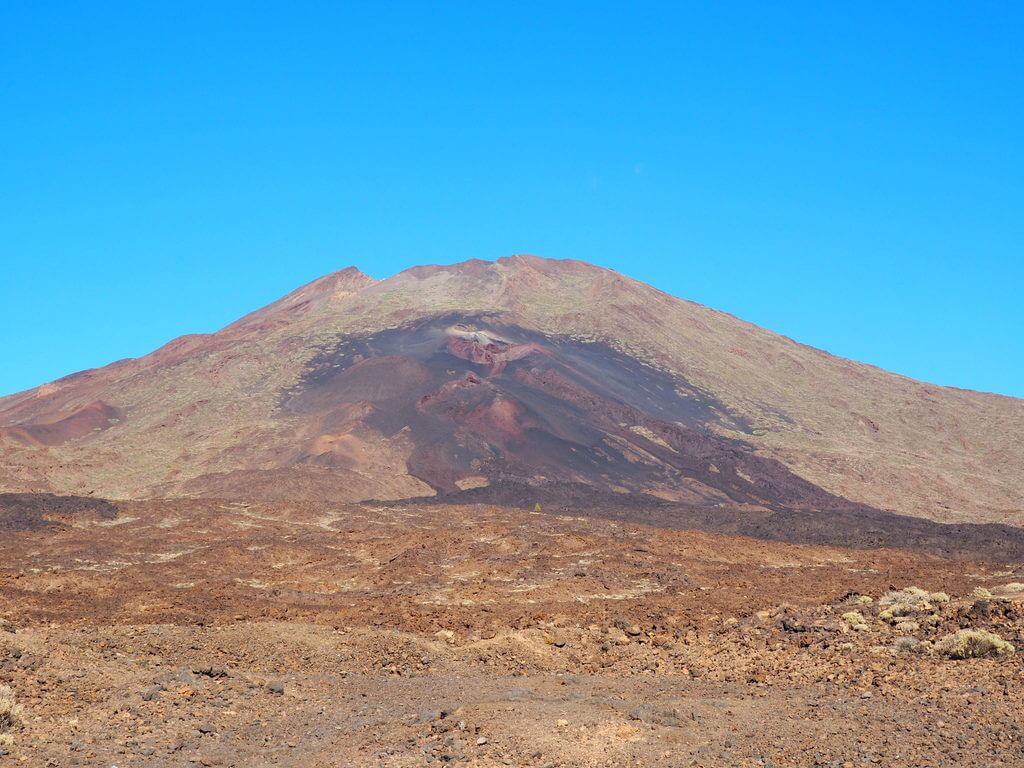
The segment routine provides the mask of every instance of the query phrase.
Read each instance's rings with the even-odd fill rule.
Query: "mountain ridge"
[[[442,489],[407,470],[417,436],[416,427],[386,435],[368,424],[383,420],[384,401],[365,400],[361,415],[354,404],[323,401],[331,416],[284,414],[279,394],[301,383],[318,356],[356,340],[388,338],[405,370],[417,370],[423,386],[447,386],[448,359],[476,370],[481,364],[454,354],[436,320],[447,315],[466,318],[485,339],[499,327],[533,338],[532,362],[511,361],[511,369],[479,377],[498,406],[480,401],[474,407],[494,410],[486,424],[470,411],[458,416],[470,422],[441,428],[464,470],[458,481],[470,484],[497,479],[470,472],[466,449],[480,461],[512,449],[487,442],[502,408],[510,435],[526,424],[527,433],[579,415],[581,391],[619,407],[632,397],[625,389],[596,396],[594,389],[621,367],[660,371],[696,399],[707,395],[723,410],[749,422],[749,433],[715,417],[704,426],[722,440],[739,440],[756,455],[781,464],[789,473],[849,502],[938,520],[1024,523],[1024,457],[1015,436],[1024,434],[1024,400],[924,383],[828,353],[586,262],[520,255],[494,260],[414,267],[378,281],[350,267],[319,278],[214,333],[179,337],[146,356],[79,373],[0,400],[0,489],[96,493],[117,497],[145,495],[208,495],[213,488],[236,495],[264,474],[278,486],[340,499],[416,497]],[[621,474],[639,465],[695,474],[644,432],[650,426],[604,423],[587,437],[550,434],[552,455],[571,448],[633,456],[627,464],[611,461]],[[54,443],[76,410],[93,404],[89,413],[115,413],[110,422],[45,447],[26,444],[24,430],[43,430]],[[404,412],[419,425],[419,439],[434,433],[414,404],[422,393],[409,391]],[[669,400],[635,402],[626,418],[642,422]],[[659,478],[654,491],[690,497],[679,480]],[[366,385],[389,378],[367,364],[352,374]],[[579,469],[549,466],[559,480],[578,480]],[[310,457],[310,450],[327,450],[336,466],[323,467]],[[597,424],[608,404],[585,415],[585,424]],[[617,486],[596,470],[584,480]],[[404,349],[417,332],[424,349]],[[528,481],[533,469],[519,462],[516,469]],[[247,481],[223,485],[233,472]],[[560,417],[545,403],[559,398]],[[602,372],[579,377],[590,364]],[[494,353],[470,349],[470,359]]]

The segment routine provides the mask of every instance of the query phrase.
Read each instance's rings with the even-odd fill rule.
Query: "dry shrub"
[[[16,703],[13,692],[8,686],[0,686],[0,745],[10,745],[12,738],[10,732],[20,725],[22,711],[20,706]]]
[[[949,596],[944,593],[937,593],[931,594],[915,586],[910,586],[901,590],[891,591],[882,596],[878,602],[881,609],[879,616],[881,620],[896,624],[903,617],[929,612],[933,609],[933,603],[948,602]]]
[[[858,611],[850,611],[842,615],[843,621],[854,631],[861,632],[868,631],[869,628],[862,614]]]
[[[1016,582],[1013,582],[993,587],[991,594],[995,599],[1012,600],[1024,598],[1024,583]]]
[[[956,659],[982,658],[1004,656],[1015,652],[1014,646],[993,633],[978,629],[963,629],[942,638],[935,645],[936,652],[949,658]]]
[[[919,641],[912,637],[899,637],[894,642],[894,647],[897,651],[906,652],[914,651],[919,644]]]

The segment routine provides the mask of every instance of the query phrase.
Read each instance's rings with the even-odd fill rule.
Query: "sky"
[[[1024,397],[1024,45],[1024,5],[1011,3],[455,2],[10,2],[0,6],[0,393],[18,391],[84,368],[144,354],[183,333],[209,332],[323,274],[352,265],[381,278],[411,266],[526,253],[591,261],[831,352],[930,382]]]

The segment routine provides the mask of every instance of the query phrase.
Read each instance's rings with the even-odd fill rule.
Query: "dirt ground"
[[[862,550],[792,544],[486,506],[258,504],[179,500],[120,503],[116,516],[82,513],[51,517],[58,525],[3,531],[0,546],[0,684],[9,686],[20,709],[0,763],[31,766],[480,766],[1024,766],[1024,652],[958,660],[940,652],[942,639],[962,629],[988,629],[1024,651],[1024,585],[1020,567],[951,560],[896,549]],[[921,588],[895,617],[885,613],[904,598],[885,595],[912,585]]]

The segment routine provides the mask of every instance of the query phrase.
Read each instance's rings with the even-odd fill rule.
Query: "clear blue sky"
[[[145,353],[178,334],[213,330],[321,274],[352,264],[379,278],[409,266],[526,252],[592,261],[838,354],[938,383],[1024,396],[1024,5],[1011,3],[510,3],[12,2],[0,8],[0,392],[17,391],[77,370]]]

